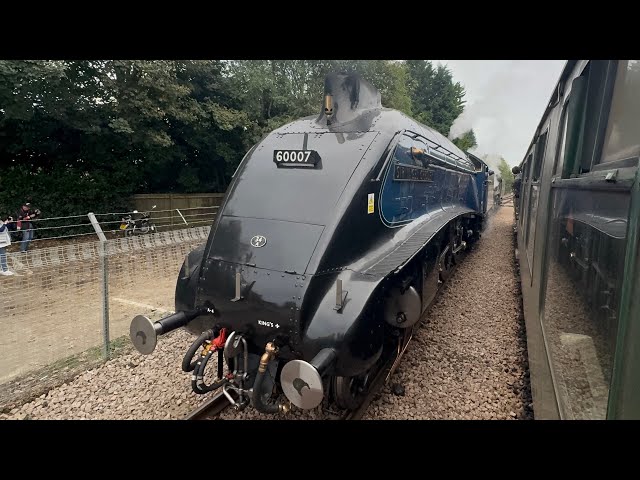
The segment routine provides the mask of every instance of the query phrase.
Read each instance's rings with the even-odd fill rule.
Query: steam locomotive
[[[144,355],[153,352],[158,336],[181,327],[198,336],[184,358],[182,369],[192,372],[192,389],[198,394],[221,388],[238,410],[250,405],[264,413],[287,412],[292,406],[312,410],[324,401],[343,409],[355,409],[363,402],[374,374],[385,359],[404,351],[412,331],[463,252],[479,239],[486,215],[493,173],[483,161],[458,149],[449,139],[398,111],[382,107],[379,91],[356,74],[331,74],[326,77],[321,114],[300,119],[270,132],[245,155],[232,179],[206,244],[188,254],[178,276],[175,301],[176,313],[154,323],[140,315],[131,322],[131,341]],[[218,352],[218,378],[208,385],[205,370],[208,360]],[[278,400],[283,392],[289,402]]]

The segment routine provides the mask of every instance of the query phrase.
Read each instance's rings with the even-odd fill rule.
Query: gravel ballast
[[[416,332],[398,369],[385,388],[370,405],[364,419],[528,419],[533,417],[527,367],[526,344],[513,249],[513,210],[502,206],[496,213],[481,240],[465,259],[439,295],[422,326]],[[154,353],[148,357],[132,351],[89,371],[25,404],[0,415],[1,419],[181,419],[212,395],[196,395],[190,389],[190,375],[181,371],[182,357],[194,338],[182,329],[161,337]],[[279,418],[271,415],[265,416],[251,408],[241,412],[225,411],[221,418]],[[312,411],[294,410],[288,418],[319,419],[328,417],[319,408]]]
[[[513,208],[502,207],[498,209],[477,245],[461,263],[432,306],[423,324],[414,335],[398,369],[380,396],[369,407],[365,419],[533,419],[530,390],[524,321],[521,311],[520,291],[514,255]],[[396,382],[405,388],[404,396],[395,395],[391,390]]]

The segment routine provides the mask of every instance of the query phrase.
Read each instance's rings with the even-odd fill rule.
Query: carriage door
[[[530,172],[530,185],[528,215],[527,221],[528,223],[525,234],[525,241],[530,271],[533,272],[533,262],[535,235],[538,203],[541,183],[541,177],[542,167],[544,160],[548,130],[539,137],[535,145],[533,161]]]
[[[522,170],[520,208],[520,215],[519,219],[520,223],[520,230],[523,234],[523,238],[525,238],[527,225],[526,219],[528,215],[529,181],[532,159],[532,152],[527,157]]]

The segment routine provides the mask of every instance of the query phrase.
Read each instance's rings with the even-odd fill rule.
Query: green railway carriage
[[[640,261],[638,257],[640,202],[638,167],[640,151],[640,61],[577,60],[566,63],[521,164],[522,182],[516,221],[517,239],[517,256],[519,260],[535,417],[539,419],[640,419],[640,349],[634,344],[640,333]]]

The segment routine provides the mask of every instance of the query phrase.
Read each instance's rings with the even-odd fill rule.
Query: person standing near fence
[[[31,204],[27,202],[23,204],[16,214],[17,230],[22,231],[22,239],[20,249],[21,252],[26,252],[30,243],[34,236],[34,227],[31,221],[35,218],[40,215],[40,210],[36,209],[32,209]]]
[[[6,247],[11,246],[11,241],[8,227],[5,223],[5,221],[0,220],[0,275],[7,276],[14,275],[14,272],[10,271],[7,264]]]

